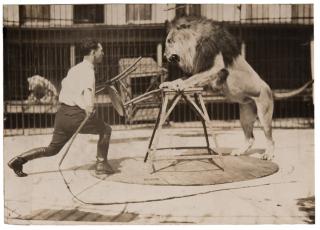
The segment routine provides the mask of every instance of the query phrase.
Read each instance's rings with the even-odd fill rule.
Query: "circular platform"
[[[257,158],[248,156],[232,156],[228,155],[222,157],[223,161],[221,161],[218,156],[214,160],[217,164],[223,166],[224,170],[221,169],[207,159],[201,160],[164,160],[155,162],[156,172],[151,174],[147,163],[143,163],[143,158],[126,158],[110,160],[110,163],[116,172],[112,175],[106,176],[96,176],[93,171],[91,175],[103,180],[135,184],[154,185],[179,185],[183,186],[190,185],[210,185],[228,183],[242,181],[264,177],[272,174],[278,171],[278,165],[270,161],[261,160]]]

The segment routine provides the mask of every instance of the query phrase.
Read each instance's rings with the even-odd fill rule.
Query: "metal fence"
[[[126,63],[138,57],[143,57],[145,61],[139,64],[136,77],[132,78],[130,86],[134,96],[141,94],[155,81],[172,80],[182,76],[181,71],[174,66],[163,66],[160,56],[163,51],[166,34],[166,23],[153,22],[133,24],[86,23],[86,18],[80,13],[75,14],[75,6],[73,9],[74,19],[52,17],[52,10],[42,10],[36,6],[25,8],[18,6],[19,15],[10,17],[10,12],[4,19],[4,123],[5,135],[11,135],[31,133],[37,134],[50,132],[54,122],[54,117],[58,104],[51,98],[42,101],[31,97],[29,87],[33,76],[40,76],[49,81],[58,93],[61,81],[66,75],[69,68],[81,60],[78,47],[80,38],[86,36],[92,36],[102,43],[105,51],[105,57],[103,62],[96,71],[97,83],[107,80],[118,74]],[[251,12],[252,17],[238,21],[224,21],[227,28],[242,41],[244,54],[246,58],[260,76],[270,85],[273,90],[288,90],[299,87],[312,78],[312,66],[313,14],[312,5],[307,5],[308,13],[300,15],[299,7],[292,5],[291,20],[267,20],[263,18],[254,18],[255,13]],[[299,96],[287,100],[275,102],[273,127],[282,128],[300,128],[313,127],[314,110],[312,92],[309,90]],[[129,122],[127,118],[120,117],[114,109],[106,92],[97,95],[97,112],[107,123],[124,128],[139,124],[153,124],[157,111],[157,106],[150,109],[142,109]],[[216,122],[217,127],[239,127],[239,116],[238,105],[220,101],[211,100],[210,93],[205,92],[206,104],[211,119]],[[180,103],[169,118],[170,121],[180,124],[193,125],[192,121],[197,121],[195,115],[184,103]],[[195,11],[190,10],[184,12],[205,12],[207,17],[210,13],[210,7],[200,6]],[[36,12],[37,18],[31,18],[32,10]],[[133,20],[136,14],[126,14]],[[98,20],[103,21],[101,14],[100,10]],[[180,5],[175,13],[182,11]],[[294,11],[299,16],[294,18]],[[85,6],[79,9],[86,10]],[[104,6],[106,10],[110,6]],[[163,70],[166,67],[165,76]]]

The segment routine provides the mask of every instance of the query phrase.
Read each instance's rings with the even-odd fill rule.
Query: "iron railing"
[[[167,69],[166,80],[173,80],[183,75],[177,67],[171,66],[163,66],[161,56],[163,51],[166,34],[166,25],[165,20],[161,23],[151,21],[131,24],[101,23],[101,16],[98,23],[72,23],[73,19],[52,17],[45,10],[41,14],[44,20],[30,18],[30,13],[23,12],[20,17],[7,15],[4,19],[4,121],[5,135],[24,134],[29,133],[30,129],[36,134],[51,132],[54,121],[54,115],[58,105],[52,101],[30,101],[28,78],[37,75],[41,76],[50,81],[59,93],[61,81],[71,66],[81,61],[78,48],[80,38],[86,36],[94,37],[103,45],[105,52],[105,57],[103,62],[96,71],[96,79],[97,83],[110,79],[120,72],[124,60],[134,59],[140,56],[153,61],[148,68],[139,65],[141,76],[133,79],[130,86],[137,95],[145,91],[156,78],[159,67]],[[303,7],[305,14],[299,14],[301,6],[292,5],[291,20],[273,20],[262,18],[251,17],[234,21],[224,21],[227,28],[243,43],[243,53],[248,61],[273,90],[290,90],[300,86],[312,78],[312,71],[313,9],[312,5],[307,5]],[[280,128],[300,128],[313,127],[314,110],[312,92],[309,90],[299,96],[287,100],[275,102],[273,127]],[[106,92],[97,95],[97,112],[106,122],[119,127],[131,127],[124,124],[153,124],[157,111],[156,107],[149,110],[141,111],[134,120],[128,121],[128,119],[120,117],[113,108]],[[239,127],[239,116],[238,105],[212,99],[206,91],[206,104],[211,119],[216,121],[217,127]],[[180,103],[168,119],[173,122],[191,122],[197,120],[194,114],[184,103]],[[205,12],[206,16],[210,15],[210,6],[201,6],[201,10],[189,12]],[[154,67],[154,74],[143,75],[143,71]],[[249,5],[242,5],[236,10],[241,10]],[[20,18],[28,14],[28,18]],[[81,20],[85,18],[78,15]],[[103,8],[108,9],[109,5]]]

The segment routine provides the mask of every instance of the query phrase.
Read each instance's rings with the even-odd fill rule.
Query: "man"
[[[84,134],[99,134],[99,138],[97,146],[97,153],[96,174],[110,174],[114,172],[107,161],[107,157],[110,138],[112,130],[110,126],[97,117],[97,114],[93,112],[94,107],[95,89],[95,83],[94,66],[101,62],[104,54],[101,44],[91,39],[84,39],[81,44],[81,50],[83,57],[84,55],[83,61],[70,69],[67,75],[62,81],[62,87],[59,97],[59,101],[61,104],[56,114],[53,135],[51,142],[48,147],[41,147],[30,150],[12,159],[8,164],[9,167],[13,169],[17,176],[22,177],[27,176],[27,174],[23,172],[23,164],[31,160],[42,157],[49,157],[57,154],[72,136],[86,116],[90,116],[90,117],[80,132]]]

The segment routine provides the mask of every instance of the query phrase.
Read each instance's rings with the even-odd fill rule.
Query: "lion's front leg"
[[[219,86],[224,83],[229,73],[227,69],[225,69],[225,65],[223,60],[223,56],[220,52],[216,57],[213,62],[213,67],[206,71],[192,75],[192,76],[185,80],[179,79],[169,82],[165,82],[160,85],[160,88],[166,88],[183,91],[185,88],[198,87],[202,87],[206,85],[214,84]]]
[[[205,85],[211,84],[209,83],[215,81],[220,77],[223,76],[227,77],[229,73],[225,68],[225,63],[224,65],[223,57],[221,53],[219,53],[215,58],[213,61],[213,65],[209,70],[198,73],[193,75],[184,81],[184,86],[187,87],[196,87],[194,86],[202,87]]]
[[[165,88],[166,88],[177,91],[182,91],[185,87],[184,80],[183,80],[180,78],[173,81],[167,82],[165,82],[161,83],[159,87],[160,89]]]
[[[229,71],[226,69],[221,69],[217,74],[217,76],[215,80],[211,81],[210,81],[209,85],[211,86],[212,91],[220,91],[222,89],[223,85],[226,81],[228,76],[229,76]]]

